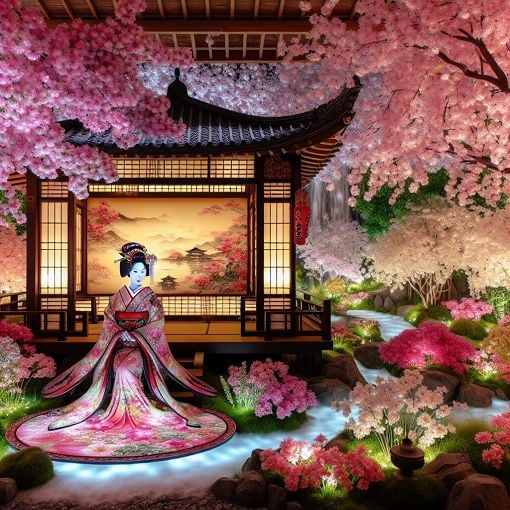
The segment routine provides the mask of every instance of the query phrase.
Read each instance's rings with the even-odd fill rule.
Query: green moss
[[[509,314],[510,312],[510,289],[503,287],[489,288],[486,293],[482,296],[482,300],[489,304],[493,306],[493,311],[490,318],[491,322],[496,322],[502,319],[504,315]]]
[[[500,389],[508,396],[510,396],[510,384],[505,381],[496,373],[491,373],[487,374],[479,371],[473,370],[468,370],[466,375],[467,375],[468,380],[476,384],[490,389],[494,391]]]
[[[359,283],[348,283],[346,289],[346,294],[355,294],[361,292],[368,292],[372,291],[377,290],[383,287],[383,284],[378,282],[372,278],[368,278]]]
[[[389,510],[401,510],[405,509],[422,510],[443,510],[448,493],[446,487],[440,482],[433,478],[426,475],[420,471],[416,471],[414,479],[401,479],[396,477],[391,473],[384,482],[374,487],[375,491],[370,491],[370,501],[379,506]]]
[[[369,510],[369,507],[365,506],[363,503],[354,501],[347,496],[344,491],[337,491],[331,490],[326,492],[318,491],[311,492],[300,498],[302,506],[306,510]]]
[[[325,364],[327,363],[339,355],[339,352],[338,352],[334,350],[323,350],[322,353],[322,363]]]
[[[442,306],[433,306],[426,309],[422,304],[418,304],[407,312],[403,318],[415,326],[419,326],[420,323],[430,320],[440,321],[447,324],[451,323],[452,319],[451,315],[448,309]]]
[[[486,328],[480,322],[472,320],[466,319],[456,319],[451,323],[449,327],[452,332],[459,335],[466,337],[472,340],[479,341],[483,340],[488,334]]]
[[[0,477],[7,477],[15,480],[19,489],[23,490],[39,486],[49,481],[54,475],[53,464],[50,458],[44,451],[37,447],[31,447],[4,457],[0,462]]]
[[[340,299],[340,304],[348,310],[375,310],[375,306],[373,300],[373,298],[369,297],[370,298],[365,298],[360,301],[355,303],[351,303],[347,302],[343,303]]]
[[[255,416],[253,410],[234,407],[222,396],[203,400],[203,407],[215,410],[230,416],[236,423],[238,432],[243,433],[267,433],[277,431],[290,431],[298,429],[307,421],[307,414],[294,412],[290,417],[283,419],[278,419],[275,414],[259,417]]]

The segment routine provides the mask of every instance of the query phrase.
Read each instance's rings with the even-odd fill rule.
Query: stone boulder
[[[385,310],[390,311],[394,308],[396,303],[394,302],[390,296],[387,296],[384,300],[383,306]]]
[[[327,442],[324,447],[326,449],[337,447],[339,451],[344,452],[348,450],[348,441],[345,439],[340,437],[336,437]]]
[[[510,499],[504,484],[500,480],[495,477],[481,474],[474,474],[455,484],[449,495],[445,510],[510,510]]]
[[[495,396],[499,399],[506,401],[510,400],[502,388],[497,388],[495,391]]]
[[[465,403],[469,406],[481,408],[489,407],[492,403],[492,399],[495,395],[493,390],[470,383],[465,383],[460,386],[458,396],[458,401]]]
[[[0,478],[0,507],[9,503],[14,499],[18,491],[16,481],[10,478]]]
[[[423,385],[432,390],[442,386],[446,387],[447,391],[444,395],[444,402],[447,403],[452,401],[460,384],[459,379],[451,374],[438,370],[426,370],[422,372],[423,378]]]
[[[458,482],[476,473],[467,454],[463,453],[453,453],[449,454],[441,454],[433,461],[425,466],[423,470],[426,474],[444,483],[450,489]]]
[[[254,449],[252,452],[250,457],[246,460],[241,469],[242,472],[253,471],[262,471],[261,464],[260,453],[264,450],[260,449]]]
[[[234,496],[234,492],[238,482],[238,480],[234,478],[226,477],[222,477],[217,480],[211,485],[210,490],[215,497],[222,500],[227,501],[232,501]]]
[[[337,401],[347,399],[351,388],[346,384],[338,379],[331,379],[326,378],[316,383],[310,384],[309,387],[315,394],[320,403],[330,405],[333,401]]]
[[[384,298],[380,295],[379,294],[374,297],[374,305],[377,309],[385,307],[384,306]]]
[[[380,343],[369,343],[367,344],[361,345],[354,348],[353,352],[355,359],[367,368],[372,369],[379,369],[383,368],[383,363],[380,358],[379,349]]]
[[[397,315],[402,316],[400,317],[405,317],[409,311],[415,308],[415,305],[402,305],[397,308]]]
[[[269,484],[267,490],[267,510],[285,510],[286,506],[287,490],[284,488],[274,484]]]
[[[338,379],[346,384],[353,389],[357,382],[359,382],[366,384],[366,382],[359,370],[352,356],[345,354],[340,354],[334,358],[323,367],[323,375],[327,378],[331,378]]]
[[[408,299],[408,295],[406,289],[396,288],[390,291],[390,296],[395,303],[397,303],[405,300]]]
[[[263,475],[257,471],[247,471],[242,475],[237,484],[234,491],[234,499],[237,504],[248,507],[261,507],[265,505],[267,497],[267,486]]]

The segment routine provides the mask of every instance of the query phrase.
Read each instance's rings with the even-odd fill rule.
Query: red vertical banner
[[[297,245],[302,245],[306,243],[308,225],[310,214],[310,208],[308,204],[308,193],[303,189],[299,189],[296,194],[296,200],[294,208],[293,220],[294,226],[294,243]]]

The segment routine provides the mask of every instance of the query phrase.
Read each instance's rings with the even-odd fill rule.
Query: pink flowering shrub
[[[431,322],[424,322],[416,329],[406,330],[379,347],[381,359],[385,362],[403,369],[412,368],[426,368],[432,365],[441,365],[450,368],[460,374],[464,373],[468,365],[475,363],[479,357],[479,353],[476,347],[462,337],[451,332],[445,324]]]
[[[508,315],[503,316],[498,322],[498,325],[503,326],[510,326],[510,315],[506,314]]]
[[[232,406],[252,409],[257,417],[268,415],[275,413],[278,419],[283,419],[290,416],[294,411],[303,412],[309,407],[317,404],[315,394],[307,388],[306,382],[288,374],[288,365],[268,359],[264,362],[258,361],[253,362],[247,371],[246,361],[239,366],[229,366],[229,379],[219,377],[227,399]]]
[[[482,453],[482,459],[485,463],[489,464],[498,469],[501,468],[504,459],[510,460],[510,412],[493,417],[490,423],[494,429],[493,431],[484,431],[480,432],[475,435],[475,440],[478,444],[489,445]]]
[[[443,437],[449,432],[454,432],[455,428],[451,423],[447,423],[445,419],[450,414],[451,408],[443,402],[443,396],[446,391],[446,387],[441,387],[431,390],[422,385],[423,377],[420,372],[413,370],[406,370],[400,379],[386,379],[379,377],[374,385],[357,383],[354,389],[349,393],[349,400],[336,402],[332,405],[349,418],[345,428],[352,430],[356,438],[360,439],[372,434],[377,438],[383,452],[389,455],[390,448],[399,443],[401,438],[407,437],[423,446],[430,446],[438,439]]]
[[[339,341],[356,342],[356,335],[351,331],[349,327],[342,323],[338,323],[333,325],[331,329],[331,333],[333,341]]]
[[[376,462],[365,455],[365,449],[361,446],[355,450],[343,453],[336,447],[325,449],[326,438],[320,434],[312,444],[302,441],[296,441],[291,438],[283,440],[278,450],[263,450],[260,455],[263,469],[273,471],[280,474],[284,478],[285,486],[289,491],[296,491],[300,489],[338,488],[350,492],[354,487],[364,490],[368,489],[371,482],[384,480],[384,473]]]
[[[448,309],[449,309],[451,314],[454,319],[462,319],[481,320],[483,316],[493,312],[493,306],[487,303],[471,298],[462,297],[460,302],[453,300],[441,302],[441,304]]]
[[[23,393],[30,379],[35,378],[48,378],[55,376],[55,363],[53,359],[41,353],[36,352],[35,346],[28,344],[33,336],[31,331],[24,326],[0,321],[0,407],[10,407],[18,405],[23,399]]]
[[[345,303],[359,303],[365,299],[369,298],[371,296],[366,292],[359,292],[355,294],[346,295],[342,297],[342,301]]]

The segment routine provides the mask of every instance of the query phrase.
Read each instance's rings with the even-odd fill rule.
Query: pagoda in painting
[[[163,289],[161,290],[170,290],[175,288],[176,286],[176,278],[173,277],[169,275],[168,275],[161,279],[162,280],[159,282],[159,286]]]
[[[186,259],[196,261],[202,261],[207,260],[211,258],[204,250],[197,248],[199,247],[194,247],[194,248],[190,250],[186,250],[187,256],[186,254]]]

